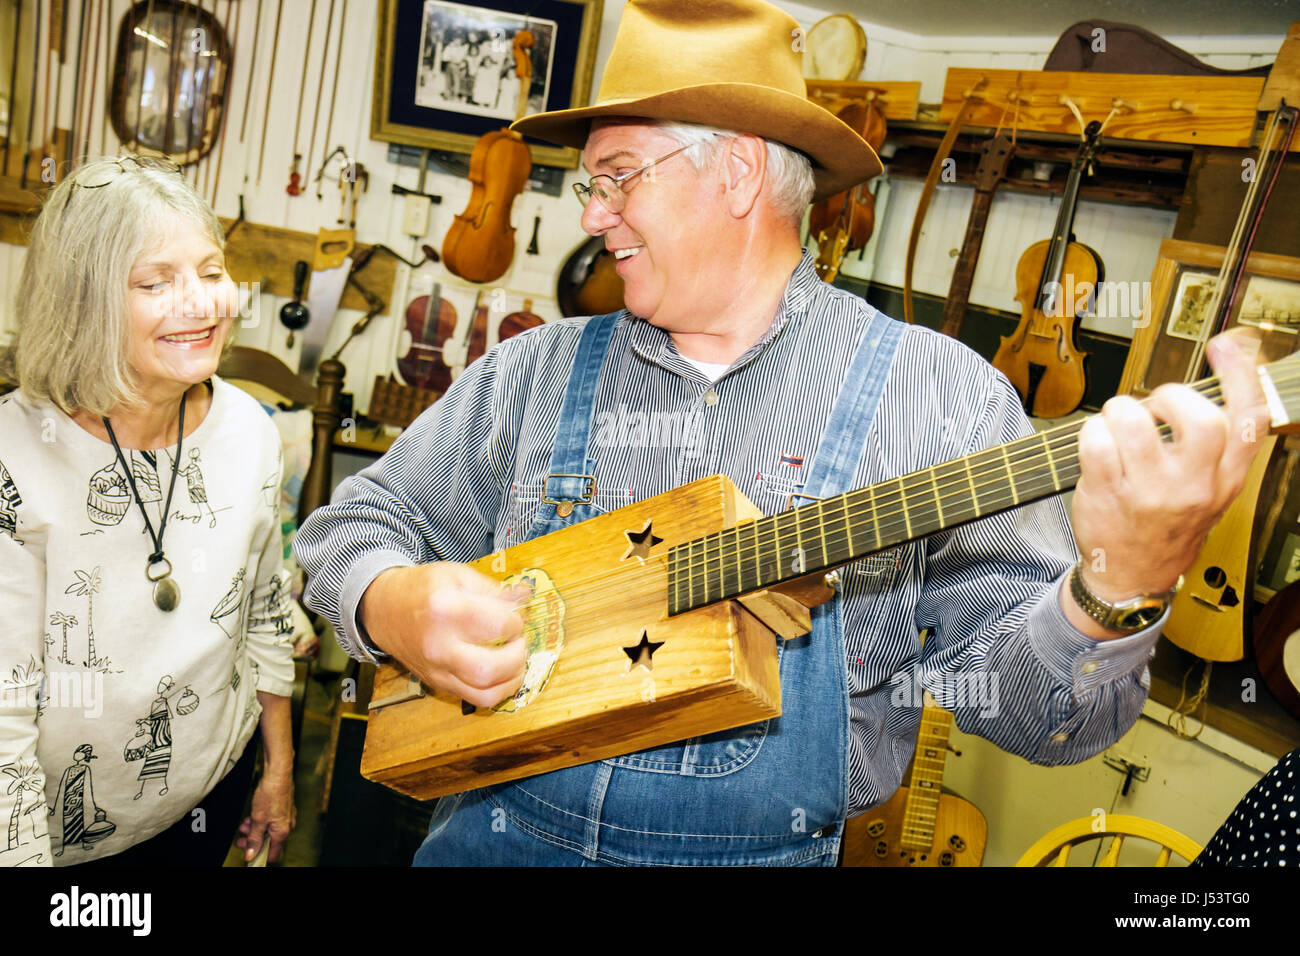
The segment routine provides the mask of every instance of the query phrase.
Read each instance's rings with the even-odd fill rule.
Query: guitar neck
[[[1080,420],[896,478],[757,520],[747,521],[722,531],[676,545],[669,552],[668,603],[671,616],[830,569],[965,523],[1024,505],[1073,488],[1079,478],[1078,435],[1086,420]],[[1260,369],[1276,430],[1300,421],[1300,357],[1299,353]],[[1210,378],[1190,386],[1218,404],[1223,404],[1218,379]],[[1169,425],[1158,426],[1162,438],[1170,435]]]
[[[965,234],[944,307],[941,332],[954,338],[959,337],[968,303],[974,273],[979,257],[993,195],[993,191],[977,190],[974,196]]]
[[[900,843],[905,849],[928,850],[933,846],[950,731],[953,721],[953,715],[933,702],[927,693],[923,710],[905,809]]]

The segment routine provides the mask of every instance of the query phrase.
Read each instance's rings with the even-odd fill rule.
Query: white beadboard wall
[[[305,30],[311,6],[304,0],[290,0],[280,30],[269,116],[265,88],[273,42],[274,7],[266,3],[260,32],[253,34],[254,5],[223,0],[204,0],[202,5],[233,26],[234,9],[242,6],[219,186],[216,182],[216,149],[189,174],[222,216],[236,217],[242,191],[248,220],[308,232],[336,226],[338,194],[328,187],[322,202],[311,187],[295,198],[284,191],[292,158],[304,53],[308,93],[298,134],[299,151],[306,152],[322,65],[331,70],[340,41],[343,61],[330,144],[322,143],[327,116],[320,116],[315,153],[304,162],[310,176],[327,150],[340,143],[370,171],[370,187],[358,205],[358,241],[384,243],[418,259],[418,244],[400,233],[401,200],[390,193],[392,183],[415,187],[417,170],[387,163],[387,144],[368,138],[379,0],[350,0],[346,28],[340,29],[337,0],[332,37],[325,38],[329,1],[317,0],[310,38]],[[1056,37],[935,37],[902,32],[864,22],[870,43],[863,79],[920,79],[923,101],[938,101],[946,68],[953,65],[1036,69]],[[494,301],[510,312],[532,297],[537,313],[554,318],[554,278],[565,257],[584,237],[578,222],[578,208],[566,187],[558,198],[525,194],[514,204],[519,246],[513,267],[498,283]],[[977,304],[1014,311],[1014,265],[1026,245],[1048,233],[1055,215],[1055,200],[1002,194],[995,199],[971,299]],[[1075,232],[1102,254],[1111,280],[1141,283],[1149,280],[1159,238],[1171,234],[1174,213],[1082,202]],[[945,295],[969,208],[970,190],[944,186],[931,208],[917,255],[915,288],[922,292]],[[919,192],[917,182],[881,183],[889,199],[867,256],[849,259],[845,272],[901,286],[906,239]],[[390,311],[348,347],[343,356],[359,410],[367,406],[372,378],[392,370],[404,305],[419,289],[407,288],[405,267],[399,269]],[[120,145],[103,119],[112,39],[129,0],[68,0],[69,43],[73,43],[83,1],[93,19],[101,12],[98,94],[94,104],[90,155],[116,155]],[[1236,68],[1270,60],[1281,37],[1170,37],[1171,41],[1216,65]],[[256,319],[240,331],[240,342],[272,351],[297,367],[302,340],[291,350],[275,317],[285,299],[266,295]],[[426,241],[437,247],[471,192],[467,181],[431,172],[425,188],[444,197],[433,208]],[[13,326],[12,294],[25,252],[21,247],[0,245],[0,341],[7,341]],[[477,288],[436,267],[420,269],[419,282],[437,280],[465,323],[469,319]],[[606,0],[593,87],[598,87],[624,1]],[[64,69],[58,125],[71,125],[74,55]],[[1132,316],[1101,316],[1084,321],[1085,326],[1131,336]],[[339,344],[360,314],[343,309],[328,332],[327,353]],[[822,8],[779,2],[806,28],[826,14]],[[541,255],[523,254],[534,215],[542,216]],[[247,102],[249,113],[244,143],[237,136]],[[256,60],[251,99],[247,63]],[[49,0],[43,0],[44,22],[47,31]],[[328,110],[329,82],[320,111]],[[263,125],[270,129],[262,155]]]

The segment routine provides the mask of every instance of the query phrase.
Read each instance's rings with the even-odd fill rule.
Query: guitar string
[[[759,531],[755,527],[755,542],[742,548],[738,545],[728,554],[724,553],[724,542],[721,536],[729,531],[737,532],[733,540],[739,543],[739,532],[748,528],[731,528],[684,543],[677,547],[686,547],[700,541],[700,555],[688,553],[686,561],[678,560],[672,573],[689,588],[702,581],[707,587],[709,574],[720,577],[724,561],[746,559],[756,555],[777,553],[782,535],[803,536],[802,522],[798,520],[797,509],[770,516],[774,521],[785,520],[784,529],[778,522],[770,526],[759,539]],[[871,525],[879,525],[882,539],[888,533],[891,537],[907,529],[909,510],[905,500],[910,486],[913,494],[930,494],[928,487],[925,493],[917,490],[923,486],[932,486],[932,482],[922,479],[896,489],[881,489],[882,485],[901,483],[924,472],[918,472],[885,481],[869,487],[849,492],[841,496],[845,501],[841,511],[849,507],[848,499],[862,497],[876,491],[882,496],[897,495],[902,508],[887,511],[872,509],[864,520],[854,522],[852,514],[846,528],[848,532]],[[1077,430],[1082,427],[1083,422],[1073,422],[1033,436],[1027,436],[1011,444],[1026,443],[1033,447],[1034,453],[1027,456],[1022,455],[1014,459],[1019,466],[1036,459],[1045,459],[1068,449],[1072,441],[1077,440]],[[575,595],[586,590],[586,586],[621,573],[626,569],[620,569],[602,572],[567,584],[564,591],[568,594]],[[1006,486],[1005,465],[1000,455],[997,461],[990,463],[992,467],[978,471],[979,476],[993,475],[994,481],[980,482],[975,487]],[[981,503],[989,503],[988,514],[1013,508],[1021,503],[1021,497],[1012,490],[990,502],[980,498]],[[1292,389],[1292,377],[1289,373],[1273,379],[1279,393],[1291,397],[1293,391],[1300,394],[1300,388]],[[1217,382],[1210,380],[1201,384],[1210,387],[1203,392],[1208,398],[1218,398]],[[840,532],[838,526],[845,519],[840,515],[832,519],[832,525],[826,530],[833,534]],[[986,449],[969,457],[974,458],[1001,451],[1005,446],[999,446],[992,449]],[[971,483],[959,478],[943,487],[967,486]],[[954,497],[964,501],[969,498],[964,489],[956,494],[947,496],[950,501]],[[670,553],[646,560],[647,564],[661,562],[670,557]],[[1041,439],[1052,436],[1054,444],[1044,448]],[[760,568],[756,582],[754,588],[762,586],[762,573]],[[1169,425],[1161,425],[1161,433],[1166,435],[1170,432]],[[709,548],[708,538],[716,538],[716,547]],[[963,461],[959,459],[954,462],[943,463],[935,468]],[[895,518],[899,515],[905,516],[902,524]],[[822,530],[822,522],[817,522],[817,529]],[[910,531],[904,541],[912,537]],[[1065,489],[1053,489],[1054,493]],[[813,531],[810,521],[809,533]],[[888,519],[895,519],[886,525]],[[703,558],[697,563],[696,557]],[[1300,381],[1300,373],[1295,378]],[[711,587],[707,593],[711,595]]]
[[[1041,467],[1040,463],[1069,450],[1072,443],[1077,445],[1077,436],[1083,422],[1073,422],[1035,435],[1016,440],[1008,445],[991,448],[951,461],[827,499],[823,503],[842,497],[846,499],[895,495],[906,499],[910,493],[918,497],[918,503],[937,497],[940,503],[955,496],[935,496],[933,489],[937,483],[930,475],[944,468],[955,474],[954,481],[945,481],[939,488],[962,487],[957,497],[964,501],[970,497],[965,490],[973,484],[978,488],[1004,484],[1006,480],[1006,464]],[[964,466],[967,462],[972,465],[972,477],[992,476],[995,480],[987,482],[973,482],[966,480]],[[786,526],[802,524],[794,516],[797,510],[775,514],[772,519],[786,519]],[[1005,463],[999,452],[1017,445],[1030,448],[1031,454],[1007,454]],[[1279,377],[1274,384],[1281,383],[1280,393],[1289,395],[1290,377]],[[1208,398],[1216,399],[1221,396],[1219,390],[1213,387],[1202,391]],[[903,512],[905,508],[892,511],[877,511],[879,517],[890,517]],[[780,528],[774,525],[778,537],[784,531],[799,532],[797,527]],[[1161,435],[1168,435],[1171,431],[1168,425],[1160,425]],[[1063,470],[1077,463],[1073,460],[1062,462]],[[720,536],[737,528],[730,528],[714,534]],[[882,486],[899,485],[893,488]]]
[[[901,513],[904,517],[903,526],[895,520],[887,530],[891,537],[904,529],[908,532],[903,541],[911,539],[909,514],[906,500],[909,488],[918,498],[918,504],[927,504],[926,498],[938,499],[940,509],[944,498],[933,493],[932,488],[938,483],[928,476],[937,469],[981,457],[991,452],[998,452],[1009,446],[999,446],[953,462],[948,462],[917,472],[838,496],[845,499],[841,511],[848,510],[850,499],[877,493],[881,495],[896,495],[904,507],[892,511],[869,515],[864,521],[848,524],[849,534],[853,528],[861,528],[868,524],[880,525],[880,538],[884,539],[887,531],[879,518],[891,518]],[[694,540],[706,542],[700,545],[700,555],[692,554],[694,542],[683,543],[677,547],[688,547],[685,569],[678,567],[677,574],[686,573],[685,581],[689,589],[702,580],[707,589],[709,576],[716,574],[720,587],[722,583],[723,563],[729,556],[724,553],[724,535],[733,531],[733,541],[739,542],[739,533],[744,528],[731,528]],[[1077,443],[1077,433],[1083,422],[1075,422],[1011,443],[1016,444],[1027,443],[1034,447],[1034,453],[1014,459],[1016,464],[1022,466],[1029,462],[1054,458],[1058,452],[1068,450],[1072,442]],[[765,543],[773,546],[773,554],[780,551],[780,540],[784,533],[792,534],[792,540],[803,538],[802,522],[790,517],[798,514],[799,508],[773,516],[774,522]],[[1007,494],[992,501],[987,513],[1014,507],[1021,503],[1014,487]],[[995,462],[991,468],[980,472],[980,476],[995,475],[995,481],[976,484],[976,488],[1006,484],[1005,469],[1001,464]],[[1293,375],[1289,372],[1274,379],[1279,395],[1292,396]],[[759,539],[752,549],[742,552],[738,547],[733,551],[736,559],[762,553],[764,541]],[[1210,398],[1215,399],[1221,397],[1215,381],[1211,380],[1204,384],[1213,387],[1197,389]],[[974,482],[963,481],[960,475],[953,481],[943,487],[968,486]],[[965,502],[970,496],[963,490],[954,495],[948,495],[948,501],[955,497]],[[1171,430],[1168,425],[1161,425],[1160,429],[1161,435],[1168,435]],[[762,586],[762,573],[760,569],[755,587]],[[1064,463],[1065,468],[1077,463],[1077,459]],[[976,495],[976,504],[983,504],[985,500]],[[716,546],[711,548],[709,538],[716,539]],[[898,488],[880,488],[892,484],[899,484]],[[917,479],[909,486],[904,484],[908,479]],[[1056,433],[1045,445],[1042,440]],[[786,519],[784,529],[778,519]],[[836,517],[833,521],[843,521],[843,517]],[[817,529],[821,529],[822,522],[817,522]],[[703,592],[707,595],[712,592],[709,588]],[[702,559],[697,565],[696,556]],[[884,550],[887,545],[874,550]],[[712,566],[716,560],[716,569]],[[1300,379],[1299,373],[1294,378]]]
[[[924,469],[825,499],[822,504],[844,498],[840,512],[828,527],[824,520],[816,522],[817,530],[833,534],[843,532],[849,535],[868,526],[878,526],[882,540],[907,530],[911,512],[926,502],[922,497],[939,502],[969,501],[968,489],[1008,488],[1006,494],[988,501],[977,493],[976,503],[990,505],[980,517],[1016,507],[1023,497],[1007,485],[1007,466],[1036,468],[1077,446],[1077,437],[1087,419],[1067,424]],[[670,572],[690,588],[701,581],[707,586],[709,574],[721,574],[723,563],[780,552],[780,539],[787,534],[795,541],[805,534],[799,517],[806,509],[793,509],[685,542],[656,557],[645,559],[645,565],[667,562],[676,548],[688,548],[685,562],[679,559]],[[565,584],[564,593],[575,596],[627,570],[620,568],[600,572]],[[1300,395],[1300,365],[1295,373],[1286,370],[1271,379],[1278,394],[1286,398]],[[854,521],[856,514],[848,514],[849,522],[840,530],[848,508],[861,512],[861,499],[895,496],[900,507],[882,511],[877,501],[862,520]],[[960,490],[946,495],[936,495],[930,474],[948,466],[954,470],[961,464],[961,474],[937,487]],[[1191,387],[1212,401],[1222,397],[1218,379],[1208,379]],[[755,543],[739,546],[740,532],[754,528]],[[723,535],[732,532],[737,546],[725,554]],[[1165,437],[1173,431],[1168,424],[1160,424],[1159,433]],[[1077,464],[1077,457],[1061,463],[1063,471]],[[909,491],[918,498],[917,505],[908,506]],[[766,530],[756,526],[767,519],[773,522]],[[967,462],[971,465],[970,480],[965,477]],[[760,569],[755,587],[763,585]],[[698,542],[700,555],[690,553]],[[535,598],[519,606],[532,606]]]

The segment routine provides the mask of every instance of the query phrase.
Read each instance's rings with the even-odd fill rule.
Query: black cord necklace
[[[137,489],[131,469],[123,454],[107,417],[103,417],[103,422],[125,474],[135,500],[140,509],[155,550],[148,557],[146,568],[146,578],[153,583],[153,600],[157,607],[168,612],[176,608],[180,599],[180,586],[171,578],[172,566],[163,551],[162,541],[181,459],[185,408],[187,396],[183,395],[180,405],[177,445],[167,497],[161,517],[159,529],[156,534]],[[154,569],[160,564],[165,566],[157,574]]]

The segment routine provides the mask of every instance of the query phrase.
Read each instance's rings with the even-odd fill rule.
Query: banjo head
[[[806,39],[806,49],[803,56],[803,74],[806,79],[839,81],[857,79],[865,61],[867,42],[864,31],[854,17],[848,14],[836,14],[824,18],[809,28]]]

